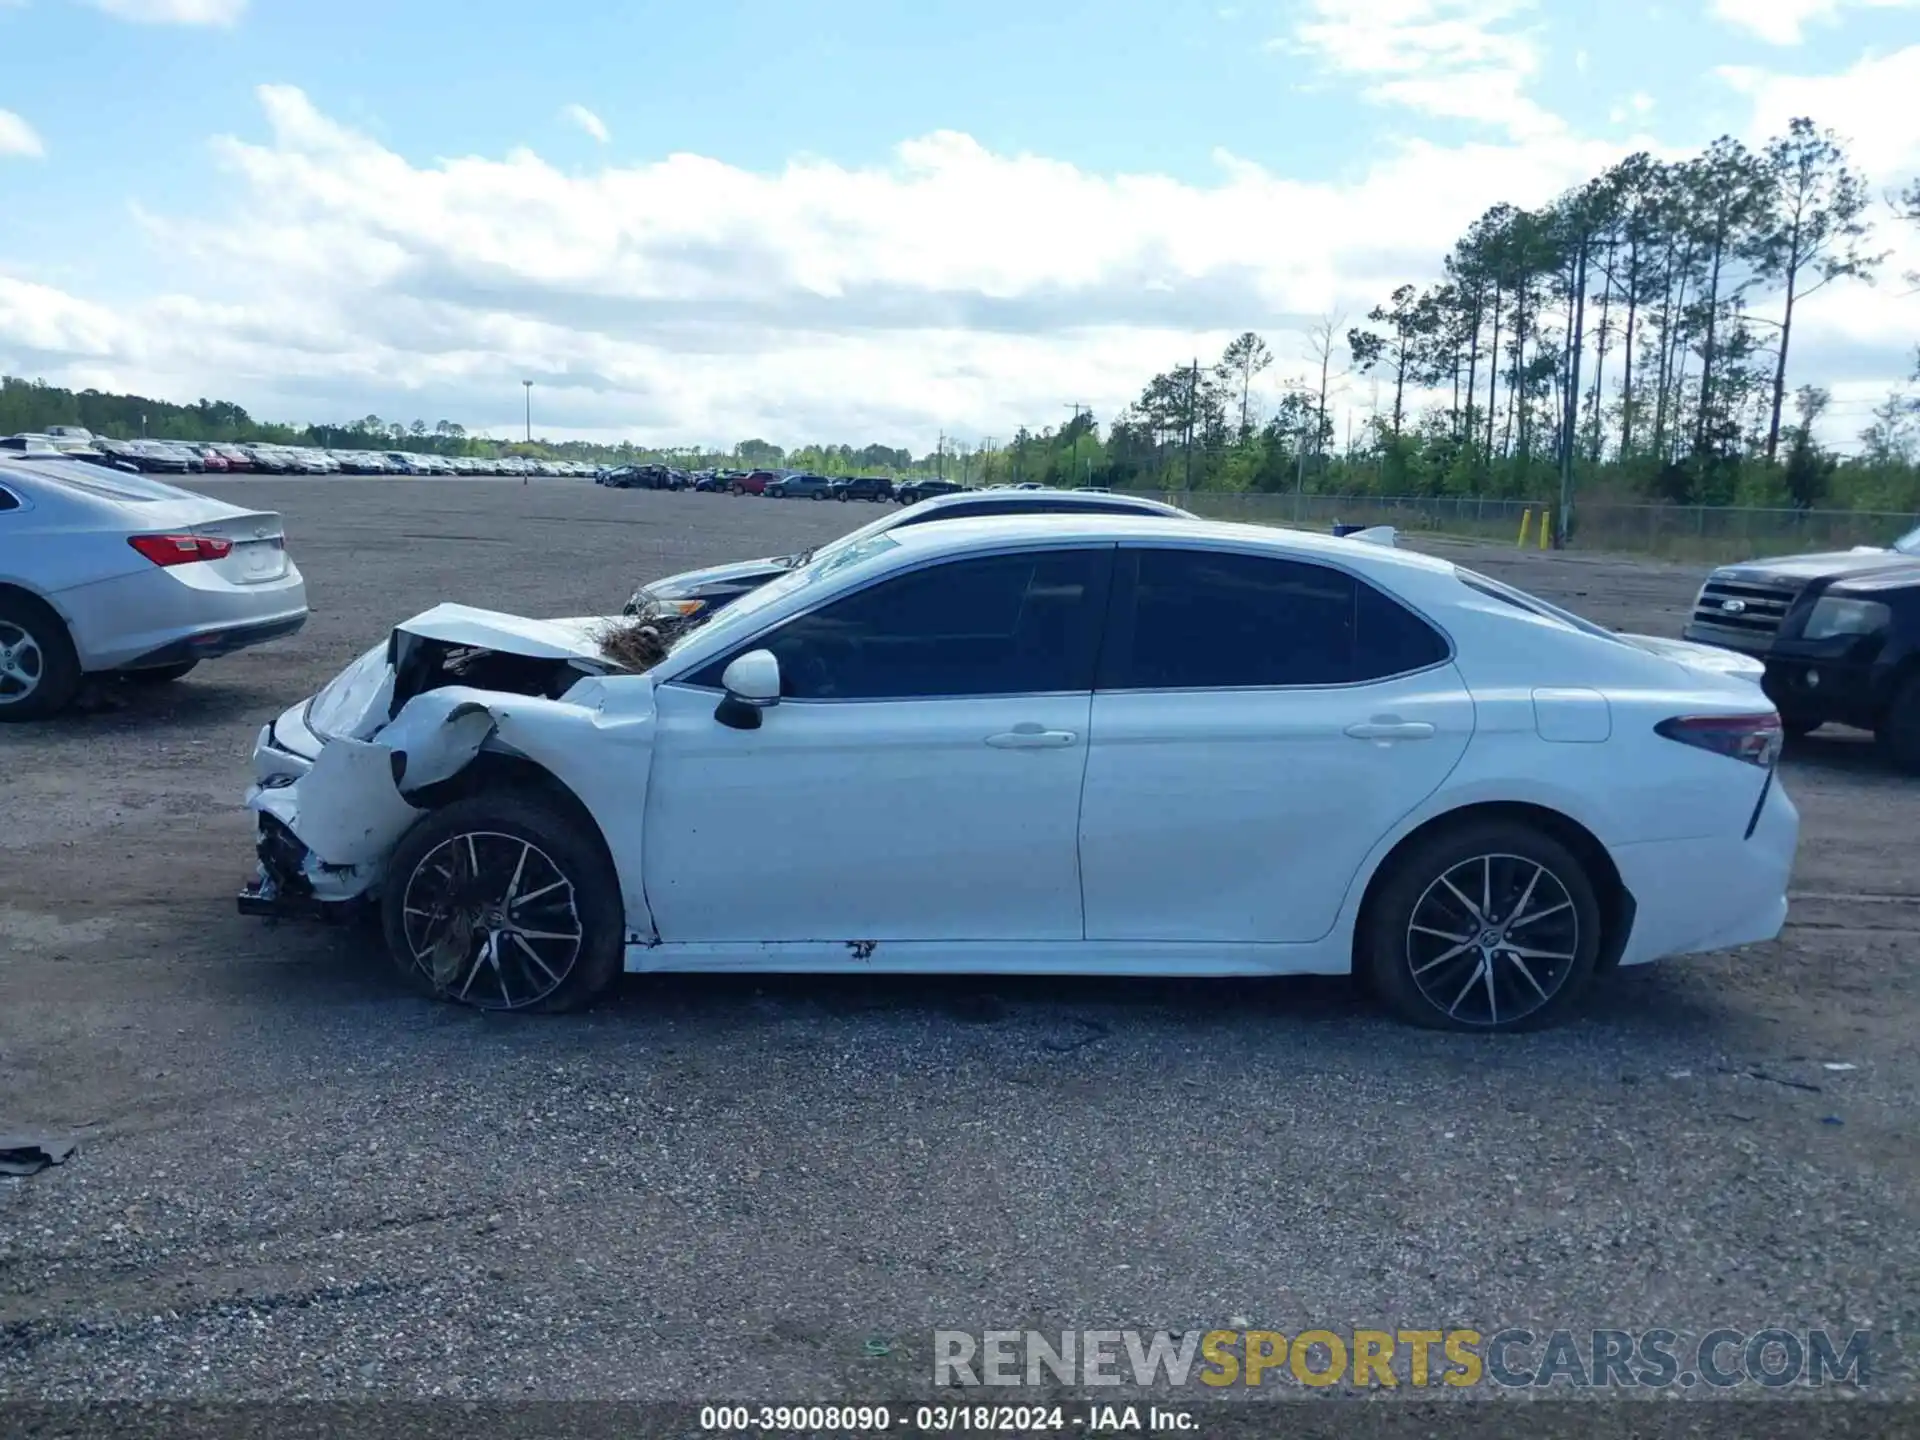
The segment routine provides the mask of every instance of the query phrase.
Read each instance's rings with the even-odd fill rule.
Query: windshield
[[[897,547],[898,542],[884,535],[874,535],[861,539],[859,531],[822,550],[816,563],[801,563],[787,573],[755,589],[705,621],[688,627],[673,643],[669,656],[695,637],[750,630],[769,607],[841,571]]]
[[[1920,555],[1920,527],[1916,527],[1894,542],[1892,549],[1899,553],[1913,555]]]

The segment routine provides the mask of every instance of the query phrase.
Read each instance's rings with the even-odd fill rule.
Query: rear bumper
[[[212,658],[297,633],[306,623],[308,613],[304,611],[267,621],[210,629],[179,639],[126,663],[122,669],[145,669]]]
[[[65,614],[83,669],[88,672],[153,667],[222,654],[298,631],[308,614],[303,576],[290,558],[284,575],[271,580],[238,585],[203,566],[176,566],[173,570],[206,572],[181,575],[155,565],[59,592],[51,598]]]
[[[1634,925],[1619,963],[1629,966],[1671,956],[1718,950],[1775,939],[1784,925],[1788,907],[1787,893],[1798,843],[1799,815],[1776,778],[1759,808],[1751,835],[1650,842],[1618,846],[1612,853],[1623,882],[1636,901]]]

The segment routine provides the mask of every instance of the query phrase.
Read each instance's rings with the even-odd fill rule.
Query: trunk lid
[[[227,555],[206,563],[225,580],[238,585],[270,582],[284,577],[288,568],[284,528],[278,513],[242,511],[234,507],[221,506],[228,514],[196,520],[191,528],[200,536],[227,540],[233,546]]]

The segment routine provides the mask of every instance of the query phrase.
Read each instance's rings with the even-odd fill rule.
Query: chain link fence
[[[1920,514],[1890,512],[1634,504],[1576,500],[1571,548],[1718,562],[1778,554],[1886,545],[1920,524]],[[1542,502],[1480,497],[1402,497],[1200,491],[1144,492],[1208,518],[1326,530],[1336,524],[1395,526],[1406,532],[1519,544],[1524,520],[1528,548],[1539,547],[1542,528],[1551,533],[1551,506]]]

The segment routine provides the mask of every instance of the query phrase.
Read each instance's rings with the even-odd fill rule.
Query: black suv
[[[1920,774],[1920,528],[1885,548],[1752,560],[1714,570],[1700,591],[1684,638],[1745,652],[1765,662],[1764,687],[1790,735],[1803,735],[1830,721],[1871,729],[1891,759],[1903,769]]]
[[[769,482],[765,485],[763,493],[768,498],[808,498],[819,500],[831,498],[833,481],[822,475],[802,473],[786,476]]]
[[[935,478],[930,478],[904,482],[894,487],[893,495],[903,506],[936,496],[957,493],[965,488],[961,483]]]
[[[891,501],[894,497],[893,481],[885,477],[850,477],[837,479],[832,482],[832,497],[840,501],[865,500],[877,502]]]

